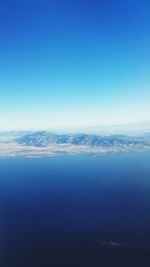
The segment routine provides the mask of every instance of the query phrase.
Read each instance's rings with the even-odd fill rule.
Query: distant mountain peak
[[[94,134],[87,134],[83,133],[73,134],[55,134],[50,132],[44,131],[38,131],[38,132],[27,134],[15,139],[15,140],[18,144],[30,146],[45,147],[46,147],[52,144],[67,144],[83,146],[101,146],[105,147],[126,145],[137,144],[141,144],[145,143],[148,138],[148,136],[144,138],[138,137],[131,137],[124,135],[116,135],[118,134],[107,136],[102,136]]]

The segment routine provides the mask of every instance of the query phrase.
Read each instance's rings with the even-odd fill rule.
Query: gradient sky
[[[39,0],[6,0],[0,2],[0,129],[32,129],[65,128],[91,126],[145,121],[150,119],[150,0],[128,0],[124,1],[118,0]]]

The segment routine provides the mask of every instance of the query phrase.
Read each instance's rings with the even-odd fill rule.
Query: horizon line
[[[28,128],[20,129],[22,128],[5,129],[0,129],[0,132],[16,132],[21,131],[19,132],[30,131],[59,131],[76,130],[91,130],[97,128],[104,128],[126,126],[135,126],[139,124],[150,124],[150,120],[145,120],[147,121],[138,121],[134,122],[118,123],[109,124],[95,125],[84,126],[64,127],[52,127],[44,128],[46,127],[36,128]]]

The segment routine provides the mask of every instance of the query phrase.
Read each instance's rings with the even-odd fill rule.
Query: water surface
[[[108,255],[111,261],[132,255],[133,260],[138,258],[140,254],[146,258],[150,250],[150,153],[131,153],[107,154],[96,156],[60,156],[45,158],[0,158],[0,165],[0,247],[1,265],[6,267],[19,266],[99,266],[103,262],[108,262]],[[111,240],[126,245],[119,248],[103,248],[99,246],[99,240]]]

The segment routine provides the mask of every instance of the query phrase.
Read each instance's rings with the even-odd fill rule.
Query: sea
[[[49,267],[66,266],[74,267],[121,266],[150,266],[148,262],[150,253],[150,152],[133,152],[131,153],[109,153],[97,155],[58,155],[49,157],[33,158],[24,158],[10,157],[0,158],[0,266],[5,267]]]

